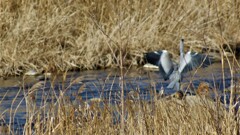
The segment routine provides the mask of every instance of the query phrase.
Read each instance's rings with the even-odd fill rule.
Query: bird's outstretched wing
[[[183,59],[181,58],[180,60],[179,67],[178,71],[181,73],[185,73],[194,69],[195,68],[200,67],[198,66],[205,67],[206,67],[212,64],[212,59],[206,55],[193,52],[190,52],[190,51],[186,53]]]
[[[159,67],[159,71],[162,76],[163,76],[164,80],[168,80],[169,78],[169,77],[173,71],[174,70],[174,66],[172,61],[169,56],[169,53],[165,50],[161,51],[150,52],[145,54],[145,58],[148,63],[155,65]]]
[[[151,52],[145,53],[144,57],[147,63],[148,63],[158,66],[159,64],[160,58],[162,54],[162,51],[153,51],[155,52]]]

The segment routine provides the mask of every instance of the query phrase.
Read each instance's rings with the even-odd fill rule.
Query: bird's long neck
[[[180,42],[180,63],[181,61],[182,60],[184,59],[184,39],[181,39]]]

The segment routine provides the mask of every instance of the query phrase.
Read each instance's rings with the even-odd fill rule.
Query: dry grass
[[[187,46],[192,46],[195,50],[200,51],[204,48],[209,48],[217,50],[221,53],[223,44],[234,45],[240,41],[240,10],[239,12],[240,2],[223,0],[213,1],[195,1],[181,0],[177,2],[173,1],[129,1],[125,0],[121,1],[102,0],[98,1],[89,1],[87,0],[79,2],[71,0],[65,1],[66,0],[52,1],[47,0],[37,1],[29,0],[25,1],[1,0],[0,5],[0,62],[0,76],[18,75],[33,68],[38,71],[66,71],[74,69],[93,69],[119,66],[119,61],[120,57],[119,50],[122,47],[124,59],[124,66],[135,65],[140,65],[143,61],[143,53],[147,51],[162,49],[168,49],[172,54],[177,54],[177,49],[180,37],[185,37]]]
[[[93,69],[111,67],[117,67],[138,65],[143,63],[143,53],[149,51],[161,49],[168,49],[173,55],[177,56],[178,52],[178,44],[181,37],[185,37],[187,46],[199,51],[209,48],[218,52],[217,56],[222,60],[226,58],[231,70],[231,76],[233,77],[235,73],[235,63],[227,58],[223,44],[227,44],[227,50],[231,50],[231,46],[233,46],[240,42],[240,2],[223,0],[213,1],[189,1],[185,0],[175,1],[136,1],[136,2],[124,0],[120,1],[103,0],[95,1],[83,1],[79,2],[70,0],[69,1],[61,0],[55,1],[43,0],[39,1],[23,0],[14,1],[8,0],[1,0],[0,5],[0,62],[0,76],[17,75],[21,74],[31,69],[39,71],[52,72],[66,71],[76,69]],[[98,102],[92,101],[93,102],[89,107],[78,95],[76,98],[77,105],[68,99],[64,94],[65,89],[59,96],[53,96],[54,102],[46,102],[43,98],[42,106],[36,108],[34,94],[43,84],[38,82],[34,87],[25,93],[27,117],[27,121],[24,127],[24,134],[120,134],[120,133],[131,134],[239,134],[240,130],[239,123],[239,111],[234,113],[230,105],[230,111],[226,111],[220,104],[213,106],[206,104],[201,104],[192,106],[182,101],[176,100],[158,101],[154,100],[151,102],[135,100],[123,100],[121,104],[113,105],[103,101],[104,107],[100,106]],[[124,118],[124,127],[119,122]],[[122,73],[120,78],[125,79]],[[233,95],[233,88],[230,93]],[[123,113],[125,117],[120,117]]]
[[[231,134],[235,135],[239,134],[240,130],[239,119],[240,121],[240,110],[234,114],[229,111],[228,112],[220,102],[214,102],[203,97],[197,97],[198,100],[189,100],[185,99],[181,100],[173,98],[148,101],[127,99],[124,102],[125,109],[124,126],[124,134]],[[108,99],[99,101],[94,100],[85,102],[81,100],[81,96],[77,96],[75,101],[71,101],[62,94],[58,97],[53,97],[57,99],[56,102],[45,102],[41,107],[36,107],[34,102],[27,92],[25,98],[28,105],[27,108],[28,115],[27,116],[27,121],[24,128],[24,133],[27,134],[120,134],[121,132],[120,115],[122,114],[121,109],[121,104],[108,104]],[[195,102],[188,102],[193,101]]]

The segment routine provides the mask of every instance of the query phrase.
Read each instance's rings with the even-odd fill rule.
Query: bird
[[[183,74],[188,72],[200,66],[202,67],[206,67],[212,64],[212,59],[208,55],[202,54],[196,52],[192,52],[191,49],[185,54],[184,51],[184,40],[185,39],[181,38],[180,43],[180,49],[179,47],[180,53],[179,61],[178,63],[174,62],[173,61],[170,57],[170,53],[166,50],[155,51],[146,53],[145,54],[144,56],[146,61],[151,64],[158,66],[159,68],[160,75],[164,78],[165,82],[166,80],[170,80],[170,82],[167,87],[168,88],[177,90],[181,90],[180,89],[181,82],[183,78]]]

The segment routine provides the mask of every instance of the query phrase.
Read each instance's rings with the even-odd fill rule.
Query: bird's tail
[[[171,89],[180,90],[180,87],[181,75],[178,71],[174,71],[170,76],[170,79],[171,81],[167,87],[167,88]]]
[[[167,87],[167,88],[172,89],[179,90],[180,88],[180,84],[178,80],[173,80]]]

